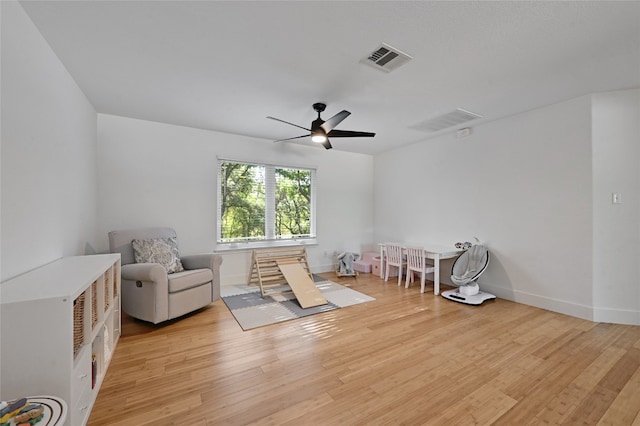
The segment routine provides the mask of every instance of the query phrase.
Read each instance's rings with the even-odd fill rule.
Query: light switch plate
[[[612,193],[612,204],[621,204],[622,201],[621,197],[621,193]]]

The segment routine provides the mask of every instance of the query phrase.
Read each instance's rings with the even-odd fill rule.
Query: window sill
[[[317,242],[316,238],[305,238],[307,239],[289,240],[267,241],[237,242],[233,243],[217,243],[214,251],[217,253],[221,253],[239,251],[250,251],[255,249],[276,248],[311,246],[316,246]]]

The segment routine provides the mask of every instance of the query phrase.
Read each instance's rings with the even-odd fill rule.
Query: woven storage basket
[[[107,311],[110,305],[110,300],[109,293],[112,274],[112,270],[110,269],[104,273],[104,308],[105,312]]]
[[[114,300],[118,295],[118,284],[117,286],[118,278],[118,274],[120,262],[118,262],[112,267],[113,269],[113,294]]]
[[[85,300],[85,293],[82,293],[78,298],[74,300],[73,313],[73,354],[75,358],[84,343],[84,322]]]
[[[92,330],[94,329],[96,325],[98,320],[97,293],[97,281],[93,282],[91,288],[92,292],[91,303],[91,326]]]

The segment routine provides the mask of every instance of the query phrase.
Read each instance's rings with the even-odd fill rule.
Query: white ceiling
[[[324,120],[345,108],[353,113],[337,129],[377,132],[376,138],[332,139],[334,149],[373,154],[439,135],[411,128],[428,119],[460,107],[485,116],[469,126],[593,92],[640,87],[640,2],[437,2],[301,1],[297,2],[187,1],[22,1],[22,5],[98,112],[263,138],[265,142],[305,134],[304,130],[265,118],[270,115],[306,127],[317,117],[311,106],[320,100],[328,104]],[[360,60],[384,42],[413,56],[414,60],[388,74],[361,64]]]

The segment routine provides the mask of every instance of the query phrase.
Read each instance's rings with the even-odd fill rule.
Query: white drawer
[[[85,425],[88,419],[90,412],[90,407],[92,400],[92,391],[89,386],[80,396],[77,401],[72,407],[70,411],[70,415],[68,424],[75,426]]]
[[[88,348],[84,348],[73,369],[71,381],[71,400],[69,405],[72,407],[84,392],[91,390],[92,373],[91,360],[91,352]]]

